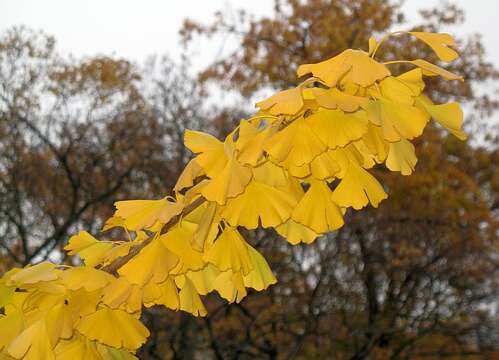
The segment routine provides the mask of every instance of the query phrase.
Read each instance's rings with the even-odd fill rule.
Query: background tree
[[[125,60],[102,57],[83,59],[62,59],[54,49],[55,40],[47,35],[23,28],[13,28],[0,37],[0,246],[7,260],[1,264],[4,269],[16,264],[27,264],[51,256],[60,256],[57,251],[69,237],[83,227],[97,233],[112,211],[112,204],[119,199],[141,197],[157,197],[171,189],[186,158],[179,138],[185,126],[199,128],[203,110],[201,103],[201,87],[186,76],[185,69],[176,66],[167,59],[152,59],[142,68]]]

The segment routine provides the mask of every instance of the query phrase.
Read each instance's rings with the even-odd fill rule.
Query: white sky
[[[100,0],[0,0],[0,31],[14,25],[26,25],[31,28],[42,29],[56,38],[59,50],[64,54],[85,55],[110,54],[141,62],[147,55],[168,53],[175,58],[180,52],[178,31],[184,18],[189,17],[206,22],[212,20],[214,11],[228,8],[237,9],[242,7],[257,15],[271,14],[273,5],[273,0]],[[497,28],[499,21],[499,0],[457,0],[458,4],[465,9],[467,23],[458,30],[462,34],[477,32],[482,33],[489,59],[499,67],[499,32]],[[205,49],[198,50],[197,66],[208,64],[215,59],[220,50],[220,44],[210,42]],[[417,19],[416,10],[422,7],[438,4],[438,0],[407,0],[405,6],[408,14],[413,14],[411,19]]]

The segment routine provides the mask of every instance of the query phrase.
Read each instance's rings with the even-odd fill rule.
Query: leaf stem
[[[396,32],[390,33],[383,36],[379,42],[377,44],[371,55],[371,56],[373,59],[377,51],[382,44],[385,40],[392,36],[407,33],[404,31],[398,31]]]

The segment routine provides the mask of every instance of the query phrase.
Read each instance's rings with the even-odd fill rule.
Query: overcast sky
[[[175,58],[180,52],[178,31],[184,18],[188,17],[207,22],[211,20],[215,11],[228,8],[237,9],[242,7],[257,15],[263,15],[272,13],[273,0],[112,0],[87,0],[83,1],[65,0],[0,0],[0,31],[14,25],[25,25],[37,29],[42,29],[55,36],[59,49],[63,54],[86,55],[104,54],[117,56],[139,61],[152,54],[161,54],[168,53]],[[499,0],[459,0],[455,2],[465,9],[467,23],[458,30],[462,34],[477,32],[482,33],[488,54],[488,58],[499,67],[499,32],[497,28],[499,21]],[[425,6],[438,4],[439,0],[407,0],[404,6],[413,21],[417,18],[417,9]],[[219,44],[209,43],[209,48],[200,50],[199,64],[207,64],[214,60],[219,52]]]

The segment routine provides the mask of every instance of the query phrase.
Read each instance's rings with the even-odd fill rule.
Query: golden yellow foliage
[[[313,75],[295,88],[284,90],[256,104],[260,111],[240,124],[223,142],[208,134],[187,130],[184,137],[185,146],[195,154],[176,183],[175,196],[154,200],[132,200],[115,202],[116,210],[103,229],[118,227],[124,230],[128,241],[100,241],[83,231],[72,237],[65,249],[71,255],[79,255],[85,266],[59,266],[46,262],[9,271],[0,281],[0,356],[19,359],[134,359],[133,354],[146,340],[149,333],[139,320],[143,306],[162,305],[173,310],[181,310],[203,317],[207,312],[201,297],[215,290],[228,302],[241,302],[250,287],[260,292],[277,281],[264,257],[244,239],[238,229],[273,228],[291,244],[312,243],[318,236],[343,227],[343,214],[350,208],[358,210],[370,204],[376,208],[387,196],[383,187],[368,170],[384,162],[387,169],[408,175],[415,171],[417,160],[411,141],[421,135],[431,117],[460,139],[464,139],[462,110],[457,103],[435,104],[423,93],[425,76],[440,76],[446,80],[462,80],[459,76],[424,60],[398,60],[382,63],[373,58],[383,42],[370,38],[369,51],[349,50],[321,63],[300,65],[297,76]],[[409,33],[429,45],[441,60],[448,62],[457,58],[454,40],[447,34]],[[413,64],[417,68],[395,76],[388,69],[388,65],[397,63]]]

